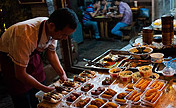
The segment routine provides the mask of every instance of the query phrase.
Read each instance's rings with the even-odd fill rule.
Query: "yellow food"
[[[159,81],[155,81],[150,87],[154,87],[158,82]]]
[[[134,86],[138,88],[138,86],[144,82],[144,79],[142,79]]]
[[[137,90],[134,90],[131,95],[130,95],[128,99],[130,100],[136,93],[137,95]]]
[[[161,93],[161,91],[157,91],[157,93],[153,99],[151,101],[152,103],[155,102],[160,95]]]
[[[145,97],[145,98],[147,101],[151,101],[152,97],[153,99],[156,94],[156,92],[152,93],[149,97]]]
[[[130,84],[126,87],[129,89],[133,89],[133,85],[135,84],[130,83],[132,84]]]
[[[95,105],[88,105],[87,108],[99,108]]]
[[[140,95],[136,97],[133,101],[136,102],[139,100],[141,95]]]
[[[111,102],[108,102],[107,105],[113,108],[117,108],[118,107],[115,103]]]
[[[159,90],[164,86],[164,82],[160,82],[160,85],[155,89],[159,89]]]
[[[102,99],[98,98],[97,98],[94,100],[101,102],[103,105],[105,103]]]
[[[111,95],[103,94],[102,93],[102,97],[105,98],[109,99],[113,97]]]
[[[140,92],[136,94],[131,98],[132,101],[137,97],[143,93],[141,92]]]
[[[117,99],[116,97],[115,101],[118,102],[126,103],[125,102],[127,101],[124,99]]]
[[[148,90],[145,94],[146,97],[150,96],[151,94],[157,91],[157,89],[155,88]]]
[[[130,92],[134,90],[135,89],[127,89],[124,91],[129,91]]]

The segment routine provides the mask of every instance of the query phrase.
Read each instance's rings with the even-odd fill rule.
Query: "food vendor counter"
[[[157,73],[157,71],[153,70],[152,71],[157,74],[161,76],[157,79],[159,77],[151,77],[148,79],[140,78],[136,80],[136,82],[135,83],[133,76],[129,79],[128,75],[130,70],[134,73],[138,73],[138,64],[134,67],[131,66],[131,64],[125,67],[125,63],[129,63],[127,62],[129,61],[125,59],[130,59],[130,55],[126,52],[130,47],[131,49],[131,45],[127,45],[127,46],[120,50],[126,50],[124,51],[120,51],[110,50],[106,52],[99,57],[98,57],[92,62],[99,62],[99,61],[103,62],[104,59],[109,60],[108,56],[113,58],[111,61],[110,66],[100,67],[94,67],[96,71],[87,70],[82,72],[77,77],[73,77],[73,81],[69,84],[73,85],[69,86],[74,88],[72,92],[70,88],[65,95],[65,91],[64,94],[60,99],[59,102],[53,103],[47,101],[44,99],[43,101],[43,92],[39,91],[36,95],[40,101],[40,102],[37,107],[40,108],[65,108],[77,106],[78,104],[83,103],[87,101],[87,103],[85,103],[84,108],[85,108],[92,103],[91,102],[96,100],[97,96],[99,99],[96,101],[100,100],[104,100],[104,104],[102,104],[100,108],[107,108],[105,107],[104,107],[107,103],[112,104],[111,101],[115,104],[120,108],[124,108],[130,105],[135,107],[149,107],[147,106],[158,108],[175,107],[176,105],[176,82],[173,82],[172,86],[168,90],[168,85],[169,85],[168,81],[163,80],[163,77],[161,73]],[[119,68],[124,72],[123,74],[119,73],[118,76],[121,78],[111,78],[114,76],[109,74],[108,70],[117,67],[122,67],[124,68]],[[57,82],[53,84],[56,86],[61,86],[59,85],[65,86],[67,85],[69,81],[65,83],[61,84],[58,80]],[[147,97],[147,95],[152,96],[151,94],[157,93],[156,94],[156,99],[154,94],[152,98]],[[95,95],[95,91],[101,91],[100,94]],[[146,91],[150,91],[154,90],[155,88],[155,92],[154,92],[147,94],[149,92]],[[116,62],[117,56],[121,58],[121,61],[117,60]],[[140,66],[144,62],[140,60],[136,60],[140,62]],[[83,79],[78,78],[78,77],[82,77],[85,76],[85,80]],[[74,81],[79,81],[77,80],[82,81],[82,83],[78,83]],[[72,94],[73,95],[77,96],[77,98],[72,98]],[[152,63],[148,63],[148,65],[152,66]],[[130,97],[133,97],[132,102],[130,98]],[[49,95],[52,93],[47,93],[45,94]],[[67,101],[72,100],[72,103]],[[137,61],[135,60],[131,62],[135,62]],[[116,63],[112,63],[114,62],[115,59]],[[127,73],[125,72],[124,71],[128,71]],[[143,61],[146,63],[145,60]],[[79,95],[77,94],[82,93]],[[130,82],[125,82],[128,81]],[[61,94],[63,93],[62,91]]]

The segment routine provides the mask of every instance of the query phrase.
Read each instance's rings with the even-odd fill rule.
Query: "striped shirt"
[[[123,14],[123,18],[121,22],[125,23],[129,25],[132,23],[132,13],[131,9],[127,3],[121,2],[120,1],[119,9],[119,13],[122,14]]]
[[[86,23],[84,22],[92,20],[92,15],[91,17],[90,13],[94,13],[96,11],[92,4],[90,4],[87,8],[85,12],[84,11],[83,19],[83,23]]]

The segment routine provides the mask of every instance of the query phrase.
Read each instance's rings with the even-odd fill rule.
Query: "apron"
[[[17,95],[22,94],[28,91],[33,88],[32,86],[25,84],[24,84],[18,80],[17,80],[15,76],[14,63],[8,55],[8,53],[0,52],[1,67],[3,75],[3,78],[8,90],[11,95]],[[43,82],[45,79],[45,73],[44,73],[42,60],[40,59],[39,52],[36,50],[34,50],[30,56],[29,62],[27,68],[26,67],[26,72],[32,76],[37,80],[40,82]],[[42,22],[39,29],[38,39],[37,43],[38,45],[41,37],[42,29],[44,22]]]

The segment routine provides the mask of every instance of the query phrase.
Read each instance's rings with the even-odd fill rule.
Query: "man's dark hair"
[[[59,9],[54,11],[50,16],[48,20],[49,24],[50,22],[54,23],[56,28],[55,31],[62,30],[67,26],[68,26],[72,29],[76,29],[77,25],[79,21],[77,16],[74,11],[68,8],[61,8]]]

